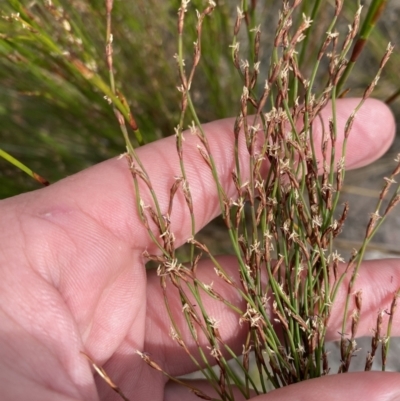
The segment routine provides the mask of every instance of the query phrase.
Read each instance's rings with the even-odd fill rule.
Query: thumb
[[[254,401],[282,401],[286,400],[297,401],[316,401],[369,400],[390,401],[400,399],[400,389],[398,385],[400,377],[399,373],[389,372],[357,372],[337,375],[326,376],[316,379],[308,380],[297,384],[291,385],[264,395],[253,398]]]

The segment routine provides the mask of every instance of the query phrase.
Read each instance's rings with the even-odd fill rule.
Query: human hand
[[[163,307],[163,298],[155,272],[145,270],[143,252],[156,253],[155,249],[137,214],[132,180],[125,159],[112,159],[63,180],[49,187],[0,202],[0,378],[3,400],[119,400],[118,396],[99,378],[95,378],[83,351],[102,367],[130,400],[198,400],[184,388],[168,383],[162,374],[148,367],[137,354],[137,350],[147,353],[172,375],[180,375],[192,371],[194,367],[184,352],[169,336],[170,323]],[[324,399],[374,397],[400,396],[394,381],[400,377],[396,374],[370,373],[327,377],[296,385],[260,397],[260,399],[320,399],[323,393]],[[348,144],[347,168],[354,168],[367,164],[387,151],[394,134],[394,119],[385,105],[369,99],[358,114]],[[359,334],[367,334],[374,325],[377,311],[388,306],[393,293],[400,285],[400,263],[393,260],[364,263],[357,284],[369,295],[365,298]],[[196,137],[186,135],[184,157],[193,198],[196,223],[199,229],[219,213],[219,207],[214,183],[210,172],[198,152]],[[174,138],[170,137],[139,149],[138,153],[150,177],[163,211],[167,209],[170,187],[180,173]],[[233,119],[204,125],[222,182],[229,196],[234,196],[235,190],[231,177],[233,166]],[[208,306],[221,324],[220,332],[226,342],[239,352],[244,333],[237,333],[238,317],[219,303],[207,300]],[[190,219],[184,199],[178,195],[174,204],[171,231],[175,233],[177,246],[190,237]],[[345,294],[343,289],[334,308],[328,335],[333,339],[338,331]],[[350,99],[339,101],[338,120],[340,133],[349,111],[353,109],[357,101]],[[199,266],[199,277],[208,282],[214,274],[212,262],[205,260]],[[242,302],[225,287],[217,290],[237,305]],[[231,259],[226,257],[220,259],[228,271],[235,269]],[[400,318],[395,318],[395,331],[400,332]],[[329,112],[323,111],[326,121]],[[177,313],[181,306],[176,302]]]

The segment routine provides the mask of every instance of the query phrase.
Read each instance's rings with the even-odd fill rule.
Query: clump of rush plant
[[[333,303],[343,280],[348,277],[348,294],[344,311],[340,349],[340,372],[347,372],[357,348],[356,337],[362,306],[362,293],[353,291],[359,267],[367,245],[388,214],[400,201],[399,186],[384,210],[382,205],[400,169],[400,159],[385,184],[367,228],[361,250],[353,253],[344,271],[337,268],[342,261],[333,242],[342,229],[348,212],[348,205],[338,205],[345,174],[346,146],[357,112],[375,88],[381,73],[393,50],[389,43],[375,75],[365,90],[357,107],[349,112],[342,147],[337,145],[338,130],[336,116],[336,100],[347,92],[346,81],[385,2],[373,1],[362,20],[362,7],[358,8],[346,32],[340,29],[343,1],[337,0],[331,8],[332,18],[324,29],[325,34],[317,46],[310,69],[303,70],[298,60],[306,58],[311,27],[319,9],[316,4],[310,16],[302,14],[301,1],[282,2],[269,63],[261,59],[261,28],[256,24],[260,5],[243,1],[239,2],[233,30],[232,61],[243,84],[243,90],[238,103],[238,113],[234,127],[235,152],[231,155],[235,162],[232,179],[236,188],[236,197],[227,196],[220,181],[211,150],[197,115],[191,94],[191,87],[201,58],[203,22],[217,11],[213,1],[197,13],[196,38],[192,61],[185,60],[182,48],[186,15],[191,12],[188,1],[183,0],[178,12],[179,51],[176,57],[180,81],[178,88],[182,95],[180,120],[176,128],[177,149],[181,163],[181,174],[171,189],[170,206],[166,214],[161,213],[150,180],[132,149],[128,150],[127,156],[137,191],[142,179],[153,196],[154,205],[144,205],[141,193],[137,192],[137,203],[142,220],[160,251],[159,255],[146,255],[148,259],[158,263],[158,271],[167,309],[171,319],[172,337],[188,354],[222,400],[233,400],[233,387],[237,387],[246,398],[294,383],[328,374],[330,362],[325,347],[325,337]],[[189,131],[199,139],[198,150],[212,173],[218,192],[221,211],[238,265],[238,279],[230,275],[203,243],[197,240],[190,186],[185,172],[183,131],[187,114],[192,121]],[[237,314],[238,330],[246,325],[248,332],[240,356],[234,353],[219,335],[218,324],[205,306],[206,297],[225,303]],[[180,261],[170,224],[173,217],[173,198],[181,190],[192,218],[192,237],[188,238],[190,261]],[[246,307],[242,309],[232,305],[210,285],[198,279],[196,268],[202,255],[211,259],[215,266],[215,282],[220,280],[229,285],[245,301]],[[382,342],[383,370],[386,364],[392,319],[398,296],[394,293],[387,333],[382,333],[382,314],[379,314],[371,351],[368,355],[365,368],[370,371],[378,346]],[[179,325],[171,313],[170,297],[171,285],[178,291],[186,324],[198,348],[196,355],[192,354],[181,333],[188,329]],[[313,132],[324,107],[331,107],[332,119],[320,142],[315,142]],[[247,34],[248,58],[242,58],[238,39]],[[212,399],[209,395],[164,372],[171,379],[186,385],[201,398]],[[239,158],[239,147],[244,143],[248,152],[248,167]],[[200,345],[199,336],[207,338],[211,360]],[[142,354],[143,359],[152,367],[163,370],[150,356]],[[251,172],[249,180],[243,183],[241,171],[245,168]],[[269,164],[268,175],[262,175],[262,167],[265,162]],[[254,357],[251,368],[250,357],[251,352]],[[150,228],[155,222],[157,230]]]

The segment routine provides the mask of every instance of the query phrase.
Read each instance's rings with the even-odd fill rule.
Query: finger
[[[24,198],[29,204],[29,212],[44,214],[59,210],[65,213],[72,210],[80,210],[118,238],[141,250],[148,249],[152,244],[137,214],[132,180],[125,159],[114,159],[100,164],[35,193],[35,199],[28,195]],[[371,99],[366,102],[359,112],[355,120],[347,148],[347,168],[359,167],[376,159],[386,151],[394,137],[394,119],[389,109],[383,103]],[[198,230],[220,213],[216,186],[209,168],[198,151],[199,139],[186,132],[183,152],[183,157],[188,181],[193,199],[196,226]],[[137,152],[150,178],[161,208],[161,213],[166,213],[168,207],[170,191],[176,177],[181,175],[174,137],[169,137],[138,149]],[[233,197],[236,191],[230,174],[234,171],[234,160],[233,119],[226,119],[204,125],[204,130],[209,140],[211,151],[215,160],[220,181],[229,197]],[[177,246],[187,240],[191,233],[191,221],[185,199],[179,190],[174,202],[171,231],[175,234]],[[344,99],[338,101],[337,114],[338,135],[337,148],[341,149],[344,127],[348,116],[358,103],[359,99]],[[248,176],[247,150],[242,145],[240,151],[243,180]],[[328,121],[331,116],[331,109],[329,105],[320,113],[325,125],[324,129],[328,132]],[[316,120],[314,131],[317,152],[320,147],[318,143],[322,130],[321,123]],[[142,185],[141,195],[147,204],[152,203],[148,193]],[[337,151],[337,159],[342,155]]]
[[[318,401],[322,400],[327,401],[358,400],[369,400],[394,401],[400,399],[400,392],[398,384],[400,377],[400,373],[374,372],[358,372],[339,375],[326,376],[316,379],[309,380],[296,384],[290,385],[257,397],[251,398],[252,401]],[[168,383],[166,387],[165,396],[165,401],[174,400],[194,401],[198,398],[185,387],[174,383]],[[190,384],[204,392],[206,395],[218,398],[215,392],[207,382],[203,381],[193,381]],[[236,389],[234,400],[240,400],[244,399],[240,392]]]
[[[385,259],[381,260],[373,260],[363,262],[350,295],[347,324],[344,329],[347,338],[350,332],[351,316],[356,308],[354,294],[360,291],[362,292],[362,306],[360,320],[357,331],[357,337],[366,336],[371,336],[374,331],[379,313],[383,311],[382,336],[386,335],[387,325],[389,318],[390,307],[396,293],[400,288],[400,259]],[[327,336],[327,341],[338,340],[342,331],[342,324],[344,316],[344,312],[348,290],[348,284],[351,277],[351,270],[345,278],[340,288],[334,303],[328,327]],[[392,336],[400,335],[400,311],[395,311],[393,318]],[[342,264],[341,271],[343,272],[346,266]]]
[[[294,384],[258,397],[251,399],[255,401],[282,401],[286,400],[297,401],[318,401],[322,400],[327,401],[358,400],[369,400],[392,401],[399,399],[400,393],[398,382],[400,378],[400,374],[396,373],[380,372],[358,372],[338,375],[325,376],[317,379],[308,380],[297,384]]]
[[[393,139],[395,131],[395,125],[393,116],[389,109],[379,101],[369,99],[361,109],[355,120],[348,144],[346,162],[348,168],[357,168],[369,163],[382,155],[389,147]],[[220,209],[216,186],[211,172],[198,151],[199,139],[186,133],[183,151],[183,157],[188,181],[193,199],[196,227],[197,231],[220,213]],[[165,213],[169,199],[170,189],[174,182],[174,177],[182,175],[179,169],[179,161],[175,148],[175,137],[166,139],[140,149],[140,155],[150,176],[156,193],[161,205],[161,210]],[[236,197],[236,190],[230,174],[235,171],[234,160],[233,119],[228,119],[204,125],[204,129],[209,139],[211,152],[217,165],[219,179],[228,197]],[[172,224],[171,230],[175,236],[177,246],[186,241],[191,235],[191,220],[184,198],[180,192],[175,200],[171,218]],[[338,102],[337,121],[338,138],[336,145],[336,163],[341,157],[341,150],[343,142],[345,124],[351,112],[359,104],[359,99],[344,99]],[[332,116],[330,104],[321,111],[321,119],[315,119],[313,135],[316,151],[320,154],[322,131],[329,132],[329,120]],[[249,175],[248,153],[242,136],[242,142],[239,149],[242,178],[242,182],[248,181]],[[151,203],[150,199],[146,196],[146,203]],[[157,163],[150,162],[157,159]],[[149,246],[147,242],[143,246]]]
[[[363,294],[363,302],[360,321],[356,337],[371,336],[376,326],[378,313],[385,310],[389,311],[395,293],[400,287],[400,260],[394,259],[367,261],[362,264],[352,294],[361,290]],[[195,366],[191,361],[182,347],[164,333],[170,332],[171,322],[164,306],[164,298],[160,288],[159,279],[154,272],[150,272],[148,283],[148,326],[146,332],[145,350],[149,351],[157,360],[166,362],[164,367],[170,374],[181,375],[195,370]],[[241,353],[246,334],[245,327],[239,325],[240,314],[234,311],[223,303],[203,294],[202,301],[208,314],[213,317],[219,322],[218,327],[223,341],[236,352]],[[222,280],[217,277],[214,270],[214,264],[209,260],[205,260],[200,263],[198,271],[198,279],[207,284],[213,283],[213,288],[224,298],[244,312],[246,305],[239,292]],[[333,306],[327,330],[327,341],[339,340],[342,329],[343,315],[351,272],[344,280],[339,290]],[[175,322],[180,329],[186,345],[192,354],[197,356],[197,345],[189,333],[183,313],[179,295],[172,286],[166,290],[170,297],[170,306]],[[236,283],[240,283],[236,258],[231,256],[219,257],[218,261]],[[393,321],[392,335],[400,335],[400,312],[394,314]],[[389,314],[384,312],[382,326],[382,335],[386,334]],[[354,296],[351,297],[347,316],[351,316],[355,308]],[[205,337],[200,335],[198,340],[205,351],[209,345]],[[345,327],[345,333],[349,334],[350,330],[351,318]],[[210,362],[212,360],[207,350]],[[344,271],[345,265],[340,267]]]

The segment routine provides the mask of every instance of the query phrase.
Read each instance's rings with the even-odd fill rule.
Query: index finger
[[[113,232],[139,250],[149,249],[153,247],[136,211],[134,192],[126,161],[114,159],[100,164],[77,175],[69,181],[64,181],[58,197],[64,199],[74,193],[74,202]],[[354,122],[347,148],[346,164],[348,168],[360,167],[380,157],[389,147],[394,137],[395,127],[393,115],[387,106],[377,100],[369,99],[360,110]],[[199,138],[186,132],[183,150],[183,159],[192,197],[196,229],[201,228],[220,213],[217,190],[212,174],[198,150]],[[174,137],[169,137],[138,149],[137,153],[150,179],[160,205],[161,213],[165,213],[168,209],[170,190],[177,176],[181,176],[179,158],[176,151],[176,141]],[[228,197],[234,197],[236,192],[232,176],[235,167],[234,156],[234,137],[233,133],[234,119],[226,119],[203,125],[203,129],[209,140],[211,151],[215,161],[220,182]],[[191,235],[191,219],[182,191],[178,191],[175,198],[171,219],[171,230],[176,237],[176,247],[185,242]],[[345,124],[351,112],[359,104],[359,99],[342,99],[337,102],[337,121],[338,131],[337,148],[341,149]],[[320,148],[322,129],[327,130],[331,111],[329,104],[321,113],[324,128],[319,122],[314,125],[314,139],[317,152]],[[249,175],[248,152],[244,145],[240,147],[239,152],[244,182]],[[142,186],[141,195],[146,202],[151,202],[146,188]],[[341,156],[340,152],[336,152],[337,160]],[[87,199],[92,199],[89,205]]]

